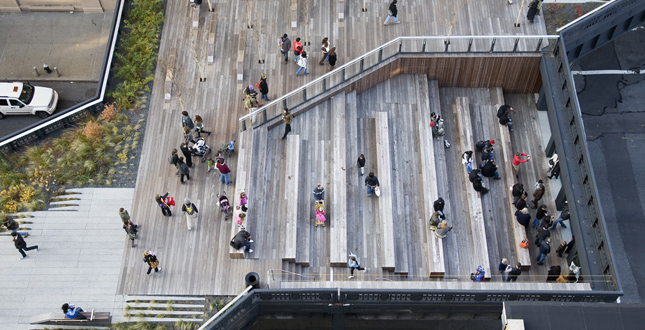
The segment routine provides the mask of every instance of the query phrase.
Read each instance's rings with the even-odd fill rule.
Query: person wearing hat
[[[198,211],[197,207],[192,203],[188,197],[186,197],[182,206],[182,212],[186,215],[187,225],[189,231],[192,230],[192,219],[193,217],[197,217]]]
[[[281,37],[283,38],[279,38],[278,42],[281,52],[284,56],[284,64],[288,64],[288,58],[289,52],[291,48],[291,40],[289,39],[287,34],[286,33]]]
[[[485,275],[485,271],[483,267],[482,266],[478,266],[476,271],[475,273],[471,273],[471,280],[476,282],[480,282],[484,280]]]

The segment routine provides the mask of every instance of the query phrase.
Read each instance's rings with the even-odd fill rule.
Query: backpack
[[[503,116],[499,118],[499,122],[501,125],[505,125],[510,121],[508,117],[509,116]]]
[[[528,238],[525,237],[520,243],[520,245],[519,243],[520,248],[527,248],[529,247],[529,243]]]
[[[194,208],[192,202],[191,204],[186,206],[187,213],[190,215],[193,215],[194,213]]]
[[[497,117],[501,119],[504,116],[506,112],[506,108],[503,106],[502,106],[498,109],[497,113]]]
[[[489,144],[489,142],[487,141],[478,141],[475,146],[476,146],[477,151],[483,151],[487,144]]]
[[[173,161],[173,156],[170,156],[168,159],[168,160],[170,164],[174,164]]]

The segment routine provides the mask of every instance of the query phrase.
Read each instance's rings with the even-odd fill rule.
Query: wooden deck
[[[214,1],[214,13],[202,5],[198,29],[193,29],[192,11],[186,3],[177,1],[168,2],[156,77],[150,100],[150,107],[136,187],[132,218],[143,226],[137,248],[125,247],[119,291],[124,294],[238,294],[244,287],[243,276],[250,271],[258,272],[262,281],[269,269],[282,269],[317,275],[321,279],[347,280],[347,268],[329,268],[329,227],[300,231],[313,216],[311,190],[319,182],[330,188],[330,172],[327,161],[332,143],[328,102],[295,119],[292,133],[300,136],[298,247],[309,241],[309,267],[281,261],[281,254],[286,207],[273,199],[283,199],[286,151],[281,139],[283,127],[256,130],[251,151],[249,180],[243,183],[250,197],[247,229],[255,236],[254,251],[244,259],[230,259],[228,243],[231,238],[231,220],[225,221],[216,204],[216,194],[225,188],[231,197],[242,188],[221,186],[217,173],[206,173],[206,165],[199,163],[191,170],[191,179],[183,186],[166,159],[182,140],[180,117],[182,107],[192,115],[204,116],[206,128],[214,132],[206,140],[214,150],[230,139],[239,139],[237,119],[245,113],[241,100],[241,86],[257,82],[261,73],[267,74],[271,99],[284,94],[327,72],[329,66],[317,66],[319,41],[326,36],[337,49],[340,65],[398,36],[441,35],[546,34],[539,16],[535,24],[522,24],[520,29],[512,26],[521,4],[503,5],[491,0],[488,4],[460,2],[457,7],[443,1],[413,0],[399,5],[400,24],[383,27],[388,1],[369,2],[367,12],[361,12],[361,4],[345,1],[343,22],[338,21],[339,2],[315,1],[307,25],[300,9],[293,13],[290,1],[256,1],[253,18],[255,30],[246,30],[246,2]],[[422,194],[414,184],[421,181],[417,140],[404,135],[418,129],[413,76],[402,76],[356,96],[356,117],[347,116],[347,209],[347,248],[356,253],[369,272],[360,276],[406,279],[425,278],[429,273],[425,229],[420,217],[424,208]],[[406,249],[408,260],[408,278],[380,270],[377,239],[378,200],[365,198],[363,179],[355,172],[358,153],[367,154],[367,169],[376,168],[374,111],[389,111],[393,190],[407,193],[393,196],[396,237],[407,237],[394,243],[397,254]],[[464,167],[449,165],[456,161],[454,149],[447,149],[445,162],[438,161],[437,168],[446,167],[447,178],[438,178],[439,195],[445,197],[456,228],[444,242],[447,278],[466,276],[476,267],[472,252],[459,244],[458,198],[450,188],[452,173]],[[535,108],[515,113],[516,130],[513,142],[535,157],[523,167],[522,180],[530,187],[536,178],[528,175],[545,172],[537,152],[543,149],[533,135],[540,133],[522,125],[535,125]],[[284,66],[276,44],[276,37],[287,32],[291,39],[309,35],[311,57],[308,76],[294,77],[297,66],[291,62]],[[153,194],[167,191],[180,202],[187,196],[199,207],[200,216],[192,231],[188,231],[177,206],[171,218],[163,217],[153,201]],[[496,265],[498,257],[513,255],[508,236],[488,240],[491,265]],[[141,255],[145,249],[155,251],[160,260],[162,272],[147,277]],[[505,95],[505,99],[520,110],[534,103],[531,95]],[[165,81],[168,68],[173,71],[171,101],[164,102]],[[243,83],[238,83],[237,66],[240,44],[246,45],[243,56]],[[238,181],[237,159],[236,154],[228,160],[234,182]],[[206,82],[199,82],[199,67],[191,56],[194,43]],[[210,31],[215,31],[213,53],[208,48]],[[455,102],[456,92],[442,89],[442,95],[453,93],[448,102]],[[266,62],[258,65],[258,52]],[[411,83],[408,89],[392,88]],[[463,95],[476,102],[475,95]],[[211,54],[214,64],[206,65]],[[545,264],[552,264],[553,253]],[[487,225],[487,234],[495,229]],[[303,257],[297,252],[296,263]],[[544,200],[553,200],[547,193]]]

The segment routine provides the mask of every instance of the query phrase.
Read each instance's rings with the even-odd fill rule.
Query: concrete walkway
[[[0,13],[0,71],[1,80],[31,80],[35,78],[33,67],[35,66],[40,73],[38,80],[94,81],[99,79],[113,18],[113,11],[99,14],[39,12],[22,12],[20,13]],[[56,73],[46,74],[43,69],[43,63],[47,63],[51,69],[57,67],[61,75],[59,78]]]
[[[120,206],[131,210],[134,188],[88,188],[67,190],[78,194],[67,196],[81,199],[62,202],[77,205],[60,208],[51,208],[47,211],[26,213],[34,217],[25,219],[33,223],[20,226],[30,228],[29,236],[26,240],[28,245],[39,245],[40,251],[27,251],[28,257],[19,261],[20,254],[15,248],[10,236],[0,236],[0,273],[4,288],[0,292],[0,329],[9,329],[18,330],[35,328],[28,323],[33,316],[45,313],[60,312],[60,306],[66,302],[71,302],[87,310],[108,311],[113,315],[113,323],[125,321],[123,317],[124,296],[116,295],[117,286],[124,248],[129,248],[118,213]]]

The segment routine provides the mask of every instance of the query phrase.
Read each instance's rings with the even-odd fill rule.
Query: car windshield
[[[31,85],[27,83],[23,83],[23,88],[19,97],[19,100],[28,105],[31,101],[33,97],[34,93],[34,87]]]

